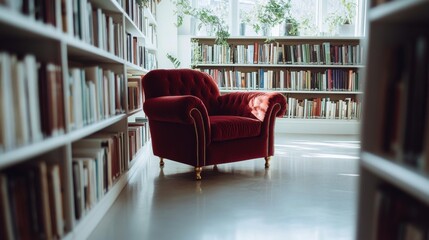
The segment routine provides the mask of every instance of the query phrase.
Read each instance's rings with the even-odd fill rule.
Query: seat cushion
[[[260,135],[261,127],[262,122],[259,120],[245,117],[235,116],[227,116],[221,115],[223,116],[210,116],[209,118],[211,129],[211,135],[212,141],[221,141],[253,137]]]

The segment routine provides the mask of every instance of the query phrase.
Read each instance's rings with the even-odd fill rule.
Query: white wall
[[[174,68],[174,67],[170,60],[166,56],[167,52],[173,56],[178,57],[178,40],[177,27],[175,26],[176,16],[174,13],[175,7],[171,0],[164,0],[159,3],[157,7],[157,19],[158,49],[158,68]]]

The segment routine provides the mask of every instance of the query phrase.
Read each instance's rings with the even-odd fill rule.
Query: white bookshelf
[[[354,68],[362,68],[365,66],[363,65],[336,65],[328,64],[330,65],[322,64],[238,64],[240,63],[234,64],[220,64],[206,63],[202,63],[197,65],[199,67],[246,67],[267,68],[347,68],[345,69]]]
[[[129,160],[129,146],[128,123],[131,118],[142,113],[142,107],[129,111],[127,101],[128,97],[127,88],[128,76],[140,76],[146,74],[149,70],[133,63],[127,60],[127,32],[138,39],[139,46],[145,46],[145,35],[142,27],[138,23],[142,16],[150,19],[152,25],[156,25],[156,20],[149,10],[143,8],[141,15],[132,18],[117,0],[92,0],[78,1],[91,3],[92,9],[101,9],[106,18],[111,17],[113,23],[119,25],[116,33],[112,34],[115,45],[109,50],[108,46],[104,49],[99,46],[94,33],[93,44],[75,35],[73,8],[73,2],[78,0],[69,1],[53,1],[48,4],[61,3],[65,12],[53,16],[56,20],[58,16],[67,21],[66,30],[59,26],[54,26],[26,15],[17,10],[12,10],[8,6],[0,4],[0,37],[2,44],[0,51],[5,59],[11,62],[16,55],[18,65],[24,62],[23,56],[30,55],[36,59],[35,64],[41,65],[50,62],[60,69],[61,73],[56,75],[58,88],[52,90],[60,100],[55,105],[60,111],[55,111],[51,106],[39,105],[40,109],[45,108],[55,113],[55,121],[64,124],[58,126],[59,130],[54,129],[52,134],[43,132],[44,136],[36,142],[31,135],[29,140],[23,144],[14,142],[11,148],[3,148],[4,135],[0,135],[0,181],[15,179],[14,168],[19,170],[40,163],[55,164],[59,166],[61,173],[59,177],[63,208],[64,232],[59,238],[64,239],[86,239],[116,199],[123,188],[136,172],[145,168],[148,161],[142,157],[149,151],[148,144],[144,143],[144,147],[138,151],[134,158]],[[102,198],[78,220],[75,218],[74,191],[72,156],[73,149],[72,144],[95,133],[105,133],[114,132],[123,132],[123,163],[118,163],[120,175],[115,182]],[[100,71],[105,71],[114,75],[115,91],[112,99],[105,98],[100,101],[116,104],[114,113],[104,107],[105,112],[101,113],[81,126],[72,120],[74,112],[70,81],[72,69],[82,69],[92,66],[98,66]],[[0,75],[0,100],[3,107],[4,94],[9,90],[12,96],[18,92],[12,92],[15,87],[11,84],[11,89],[5,90],[2,79],[5,75]],[[9,125],[2,125],[8,114],[15,116],[13,108],[0,109],[0,120],[1,128]],[[0,192],[0,198],[4,199],[10,190],[3,188]],[[156,44],[152,44],[150,48],[156,54]],[[40,117],[44,119],[51,116],[44,116],[40,110]],[[4,211],[1,206],[0,217],[3,218]],[[4,63],[0,58],[0,70]],[[132,4],[137,4],[137,0],[131,0]],[[24,127],[17,123],[12,126]],[[23,97],[21,101],[26,101],[27,97]],[[113,24],[108,27],[113,31]],[[124,56],[120,56],[119,51],[122,51]],[[109,96],[104,88],[105,96]],[[157,1],[152,1],[155,6]],[[42,84],[36,81],[36,85]],[[122,40],[123,46],[119,45]],[[123,35],[123,39],[118,38]],[[56,72],[47,72],[51,74]]]
[[[139,152],[136,156],[136,158],[131,161],[132,164],[129,170],[124,174],[117,181],[113,187],[103,198],[81,221],[77,222],[76,226],[71,233],[67,237],[70,239],[87,239],[107,212],[128,182],[134,177],[136,172],[143,171],[147,167],[148,161],[136,161],[143,156],[148,156],[150,151],[150,145],[146,144]]]
[[[358,216],[357,223],[356,239],[395,239],[402,240],[427,238],[427,213],[429,209],[429,154],[429,127],[428,123],[429,111],[429,97],[426,85],[429,80],[428,68],[429,62],[429,36],[427,30],[429,26],[429,0],[390,1],[369,1],[367,52],[366,83],[364,100],[365,104],[362,125]]]
[[[417,171],[413,168],[403,164],[394,163],[396,162],[391,159],[387,159],[380,156],[369,153],[364,152],[361,156],[361,162],[362,166],[366,168],[366,170],[371,172],[376,175],[382,180],[394,185],[412,195],[427,204],[429,204],[429,190],[427,187],[429,183],[429,178],[426,174]]]
[[[364,80],[362,74],[364,67],[362,55],[364,48],[362,43],[365,38],[359,37],[321,37],[317,36],[277,37],[270,39],[263,37],[232,36],[227,39],[229,46],[215,48],[214,37],[194,37],[190,39],[198,45],[198,50],[193,46],[194,57],[199,55],[202,59],[196,62],[194,58],[193,68],[212,74],[218,84],[221,93],[229,93],[239,91],[245,92],[249,91],[256,92],[280,92],[288,99],[292,97],[291,101],[298,100],[300,104],[304,104],[304,100],[322,99],[339,104],[340,100],[350,99],[360,107],[363,94],[362,88]],[[332,134],[359,134],[360,128],[359,114],[346,118],[336,113],[336,117],[324,117],[314,116],[303,118],[281,118],[276,121],[276,132],[299,133]],[[349,83],[354,81],[350,76],[344,77],[345,73],[359,75],[357,87],[351,87],[347,90],[330,88],[315,90],[316,87],[302,87],[297,85],[305,81],[298,78],[310,72],[324,74],[328,78],[328,70],[338,73],[337,81],[342,81],[346,78]],[[279,74],[284,74],[285,80],[289,74],[291,87],[286,87],[286,79],[284,85],[274,86],[275,82],[279,80],[267,78],[263,82],[269,81],[270,83],[263,87],[258,85],[257,81],[253,77],[261,78],[261,70],[265,73],[269,71]],[[279,56],[288,55],[293,47],[295,51],[301,51],[298,56],[303,60],[276,61]],[[251,79],[246,75],[244,80],[242,75],[241,81],[236,79],[238,74],[249,73],[253,74]],[[231,86],[243,81],[247,84],[255,84],[259,86]],[[330,53],[325,53],[324,47],[331,45]],[[263,59],[255,60],[255,55],[264,55]],[[317,57],[320,61],[315,61],[316,44],[318,47]],[[309,48],[311,52],[304,53],[304,45]],[[254,48],[264,46],[257,54]],[[311,57],[305,61],[304,55]],[[332,60],[327,60],[327,55],[331,56]],[[343,55],[340,51],[349,51]],[[292,74],[297,79],[292,80]],[[343,76],[339,77],[340,71]],[[224,80],[228,77],[233,79]],[[282,50],[277,50],[280,46]],[[298,77],[297,73],[302,74]],[[300,71],[307,72],[304,74]],[[281,53],[283,55],[275,55]],[[253,46],[252,50],[248,51]]]

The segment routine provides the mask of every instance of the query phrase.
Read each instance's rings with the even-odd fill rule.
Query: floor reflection
[[[91,239],[182,239],[190,240],[211,239],[241,240],[258,239],[303,239],[307,240],[332,239],[353,239],[355,228],[357,193],[359,142],[355,136],[280,135],[276,137],[276,156],[272,159],[270,169],[266,170],[262,159],[219,165],[217,169],[205,167],[202,173],[203,181],[194,181],[194,168],[167,160],[164,168],[159,168],[158,159],[153,156],[149,156],[148,167],[125,188],[118,200],[91,236]]]

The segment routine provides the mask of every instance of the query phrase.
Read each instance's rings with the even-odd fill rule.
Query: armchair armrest
[[[273,113],[278,117],[283,116],[286,110],[286,99],[282,94],[273,92],[268,93],[264,92],[236,92],[223,95],[219,96],[219,115],[235,115],[259,119],[261,121],[265,122],[266,118]],[[279,108],[279,109],[273,112],[273,108]]]
[[[202,101],[198,98],[194,96],[188,95],[184,95],[182,96],[167,96],[152,98],[145,101],[143,107],[146,114],[150,120],[169,122],[179,123],[186,124],[192,124],[193,120],[191,116],[191,110],[196,109],[200,111],[203,115],[208,116],[207,110]]]
[[[198,141],[198,148],[200,153],[204,153],[206,145],[210,144],[210,140],[211,130],[207,110],[203,102],[197,97],[189,95],[183,95],[179,96],[167,96],[152,98],[145,101],[143,105],[143,109],[148,117],[149,121],[157,121],[182,124],[195,124],[195,134],[197,134],[197,139],[201,139],[203,141]]]
[[[274,130],[275,118],[283,116],[286,111],[286,99],[282,94],[273,92],[268,93],[260,92],[238,92],[234,93],[226,94],[219,97],[219,114],[226,115],[235,115],[259,119],[262,123],[261,135],[268,137],[268,147],[267,156],[274,156]]]

